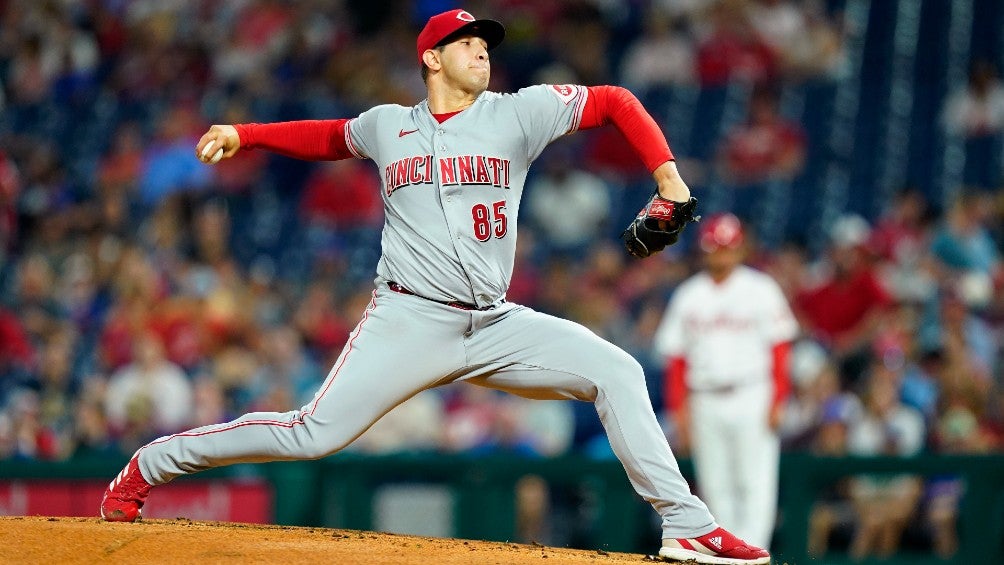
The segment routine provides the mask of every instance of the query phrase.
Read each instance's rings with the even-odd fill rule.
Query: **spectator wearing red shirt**
[[[367,227],[379,227],[382,217],[382,205],[379,194],[380,188],[379,181],[369,168],[354,160],[344,160],[325,163],[308,178],[300,206],[300,214],[308,223],[319,224],[341,231]]]
[[[322,360],[321,364],[327,363],[329,357],[336,356],[344,345],[352,328],[351,324],[347,322],[338,310],[338,304],[330,284],[323,282],[313,282],[307,288],[293,314],[292,322],[294,327],[303,336],[305,343],[315,358]]]
[[[756,88],[752,94],[749,104],[747,121],[728,133],[720,151],[720,162],[723,176],[728,183],[737,186],[753,185],[774,179],[792,179],[804,169],[806,154],[806,134],[799,124],[786,120],[779,114],[777,96],[769,87],[761,86]]]
[[[804,289],[797,294],[794,306],[803,328],[807,329],[813,337],[827,346],[840,364],[842,379],[846,382],[853,382],[867,366],[871,342],[883,316],[892,302],[891,296],[882,285],[870,261],[870,254],[865,245],[870,229],[866,221],[857,216],[844,216],[836,222],[830,232],[831,243],[827,265],[829,271],[820,284]]]
[[[26,333],[19,319],[11,312],[0,307],[0,400],[2,400],[6,387],[16,385],[15,381],[32,369],[35,363],[35,350]]]
[[[58,441],[55,433],[44,425],[41,419],[41,409],[38,392],[28,389],[20,389],[10,395],[6,412],[0,412],[0,417],[8,416],[11,425],[6,437],[0,437],[0,459],[53,460],[59,456]]]
[[[134,192],[143,170],[143,134],[141,130],[141,125],[135,122],[126,122],[118,127],[112,139],[112,145],[110,149],[100,160],[98,164],[97,177],[98,184],[103,194],[108,196],[113,195],[130,194]]]
[[[905,187],[894,197],[889,207],[877,221],[867,245],[881,261],[878,266],[881,277],[889,291],[899,300],[919,302],[928,300],[933,293],[937,284],[934,279],[927,250],[929,243],[930,214],[928,203],[923,193],[913,187]]]
[[[155,268],[150,258],[137,247],[132,247],[123,251],[115,271],[111,278],[113,282],[112,301],[102,327],[97,346],[102,369],[112,372],[132,361],[132,336],[148,330],[155,313],[161,315],[164,311],[163,303],[169,292],[168,282]]]
[[[770,46],[760,37],[750,21],[744,2],[724,1],[715,4],[711,10],[711,22],[712,28],[710,34],[700,42],[697,58],[697,74],[701,85],[705,87],[723,86],[736,79],[752,83],[759,83],[776,77],[778,66],[778,56]]]
[[[869,247],[883,259],[897,262],[906,261],[922,252],[927,226],[926,222],[929,216],[928,203],[923,193],[913,187],[905,187],[897,193],[888,209],[878,221],[870,236]]]
[[[14,162],[0,149],[0,264],[7,251],[13,249],[17,232],[17,202],[21,187],[20,173]]]
[[[308,179],[300,201],[299,214],[305,228],[310,251],[314,256],[347,259],[351,256],[350,263],[356,265],[374,263],[379,255],[380,238],[383,216],[380,181],[372,170],[357,160],[343,160],[323,163]]]

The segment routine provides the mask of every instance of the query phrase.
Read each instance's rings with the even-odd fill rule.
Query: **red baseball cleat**
[[[141,509],[152,487],[143,477],[138,466],[138,456],[134,455],[127,465],[109,485],[105,492],[100,505],[100,514],[104,520],[114,522],[133,522],[141,517]]]
[[[770,555],[768,551],[748,544],[721,527],[709,533],[695,538],[664,539],[658,556],[666,561],[689,561],[703,564],[726,565],[769,565],[771,561]]]

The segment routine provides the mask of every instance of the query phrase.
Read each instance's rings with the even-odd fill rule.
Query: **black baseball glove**
[[[645,258],[677,242],[681,232],[689,223],[699,221],[701,216],[695,216],[697,199],[692,197],[686,202],[676,202],[661,198],[657,190],[621,236],[629,253],[639,258]]]

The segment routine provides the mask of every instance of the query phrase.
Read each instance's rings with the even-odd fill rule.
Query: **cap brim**
[[[452,42],[458,37],[466,35],[472,35],[484,39],[487,45],[487,49],[491,50],[502,42],[505,36],[505,28],[500,22],[488,19],[480,19],[469,23],[459,28],[445,37],[437,43],[438,47]]]

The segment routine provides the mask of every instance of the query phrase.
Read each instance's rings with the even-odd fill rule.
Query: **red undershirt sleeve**
[[[625,88],[614,86],[588,86],[589,95],[582,112],[582,117],[579,129],[590,129],[612,123],[620,131],[651,173],[666,161],[675,160],[665,136],[655,121],[633,94]]]
[[[665,367],[664,380],[664,389],[665,393],[664,404],[670,411],[675,412],[681,409],[684,405],[687,395],[686,381],[687,363],[685,358],[680,356],[672,356]]]
[[[260,124],[256,123],[238,124],[234,126],[240,138],[242,149],[263,149],[294,158],[306,160],[338,160],[353,157],[346,140],[348,118],[335,120],[309,120]]]
[[[772,402],[772,406],[777,406],[785,401],[790,391],[789,362],[791,346],[791,342],[781,342],[773,346],[772,351],[772,373],[774,384],[774,393]]]

